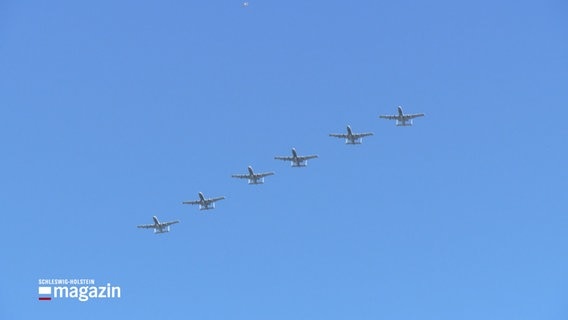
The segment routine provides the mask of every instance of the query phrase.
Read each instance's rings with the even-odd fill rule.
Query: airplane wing
[[[298,156],[297,158],[301,161],[309,160],[310,159],[316,158],[319,156],[315,155],[309,155],[307,156]]]
[[[248,179],[250,176],[247,174],[234,174],[230,177],[244,179]]]
[[[213,198],[212,199],[208,199],[210,203],[211,202],[214,202],[225,199],[225,197],[223,196],[219,197]]]
[[[424,114],[422,113],[418,113],[420,114],[412,114],[404,115],[404,118],[407,119],[411,119],[424,116]]]
[[[387,119],[391,120],[395,120],[398,119],[398,116],[394,115],[379,115],[379,118]]]
[[[292,157],[284,157],[278,156],[273,158],[277,160],[289,161],[293,161],[294,158]]]
[[[362,133],[358,134],[353,134],[353,137],[356,139],[364,137],[371,136],[374,134],[372,133]]]
[[[255,174],[255,177],[260,178],[266,177],[267,176],[274,175],[274,172],[264,172],[266,173],[261,173]]]
[[[149,224],[147,225],[138,225],[137,228],[155,228],[155,225],[153,224],[149,225]]]
[[[347,134],[329,134],[329,136],[333,137],[342,138],[346,138],[348,137]]]
[[[173,224],[179,223],[181,221],[175,220],[177,221],[173,221],[161,223],[161,226],[164,227],[169,226]]]
[[[185,201],[181,203],[183,204],[188,204],[195,205],[200,204],[200,201],[196,200],[197,201]]]

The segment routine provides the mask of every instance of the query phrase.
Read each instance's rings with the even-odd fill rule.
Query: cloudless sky
[[[251,1],[247,8],[238,1],[7,1],[0,2],[0,108],[2,245],[0,319],[106,319],[110,318],[163,319],[568,319],[568,204],[567,144],[568,130],[568,5],[563,1]],[[122,287],[122,299],[37,301],[37,280],[45,278],[86,278]],[[399,127],[377,115],[395,113],[399,104],[409,113],[425,112],[411,127]],[[257,171],[276,171],[263,185],[249,187],[244,180],[230,179],[231,174],[244,173],[249,164]],[[319,154],[306,168],[294,168],[272,157],[289,154],[293,146],[302,154]],[[207,196],[227,196],[215,210],[204,212],[180,202],[195,199],[200,191]],[[327,134],[344,132],[348,123],[357,132],[375,132],[360,145],[349,146]],[[180,219],[170,233],[156,235],[135,225],[151,223],[154,215],[164,221]]]

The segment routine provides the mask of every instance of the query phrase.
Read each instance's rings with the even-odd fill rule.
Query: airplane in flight
[[[213,198],[205,198],[202,192],[198,192],[199,200],[182,202],[183,204],[187,204],[198,205],[200,210],[205,210],[214,209],[215,207],[215,202],[221,200],[225,199],[225,197],[224,196]]]
[[[264,177],[272,175],[274,175],[274,172],[254,173],[254,172],[251,166],[248,166],[248,174],[233,174],[232,176],[233,178],[248,179],[248,184],[263,184],[264,182]]]
[[[353,144],[351,145],[357,144],[361,144],[362,142],[362,138],[367,136],[371,136],[374,134],[372,133],[353,133],[351,128],[348,124],[347,129],[347,134],[330,134],[328,135],[332,137],[343,138],[345,139],[345,144]]]
[[[398,106],[398,114],[396,115],[380,115],[379,118],[381,118],[391,120],[396,120],[396,126],[411,126],[412,124],[412,119],[417,117],[421,117],[425,115],[423,113],[413,114],[404,114],[401,106]]]
[[[295,148],[292,148],[292,155],[291,157],[287,156],[278,156],[273,158],[277,160],[290,161],[292,167],[305,167],[307,164],[307,160],[319,157],[317,155],[299,156],[298,156],[296,151]]]
[[[181,222],[177,220],[168,222],[159,222],[159,221],[156,216],[153,216],[154,224],[140,225],[136,227],[141,228],[153,228],[155,234],[161,233],[165,233],[170,231],[170,225],[175,224]]]

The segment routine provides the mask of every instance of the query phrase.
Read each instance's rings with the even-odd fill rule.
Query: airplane
[[[398,106],[398,115],[380,115],[379,118],[387,119],[392,120],[396,120],[396,126],[411,126],[412,124],[412,119],[417,117],[421,117],[425,115],[423,113],[415,114],[404,114],[401,106]]]
[[[181,222],[177,220],[168,222],[159,222],[159,221],[156,216],[153,216],[154,224],[142,225],[136,226],[139,228],[153,228],[155,234],[161,233],[165,233],[170,231],[170,227],[169,226],[173,224],[175,224]]]
[[[274,172],[256,173],[255,174],[251,166],[248,166],[248,174],[233,174],[232,176],[233,178],[248,179],[248,184],[263,184],[264,182],[264,177],[272,175],[274,175]]]
[[[225,197],[223,196],[215,198],[210,198],[206,199],[203,194],[202,192],[198,192],[199,200],[182,202],[183,204],[187,204],[198,205],[200,210],[205,210],[214,209],[215,207],[215,202],[221,200],[225,199]]]
[[[373,135],[373,133],[362,133],[356,134],[358,133],[353,133],[351,128],[348,124],[347,129],[347,134],[329,134],[329,136],[334,137],[341,138],[345,138],[345,144],[353,144],[351,145],[357,144],[361,144],[362,142],[362,138],[364,137]]]
[[[319,157],[317,155],[299,156],[298,156],[296,151],[295,148],[292,148],[292,155],[291,157],[281,156],[274,157],[274,159],[279,160],[287,161],[291,161],[291,166],[294,167],[305,167],[307,164],[307,160]]]

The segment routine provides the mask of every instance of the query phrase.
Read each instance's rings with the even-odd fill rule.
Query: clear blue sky
[[[251,1],[247,9],[238,1],[7,1],[0,2],[0,108],[2,245],[0,319],[105,319],[121,317],[141,319],[452,319],[568,319],[568,204],[567,144],[568,130],[568,5],[563,1],[294,1]],[[82,303],[74,300],[37,301],[37,279],[78,277],[121,286],[123,298]],[[411,128],[401,128],[376,116],[395,112],[397,104],[409,112],[426,112]],[[344,130],[348,123],[356,130],[376,133],[359,146],[348,146],[326,135]],[[247,166],[276,172],[263,186],[251,186],[229,175],[244,172]],[[215,209],[205,214],[180,202],[195,198],[200,190],[207,196],[227,196]],[[291,148],[320,156],[299,170],[272,158],[289,153]],[[150,222],[154,214],[162,220],[181,219],[169,234],[157,235],[134,226]]]

